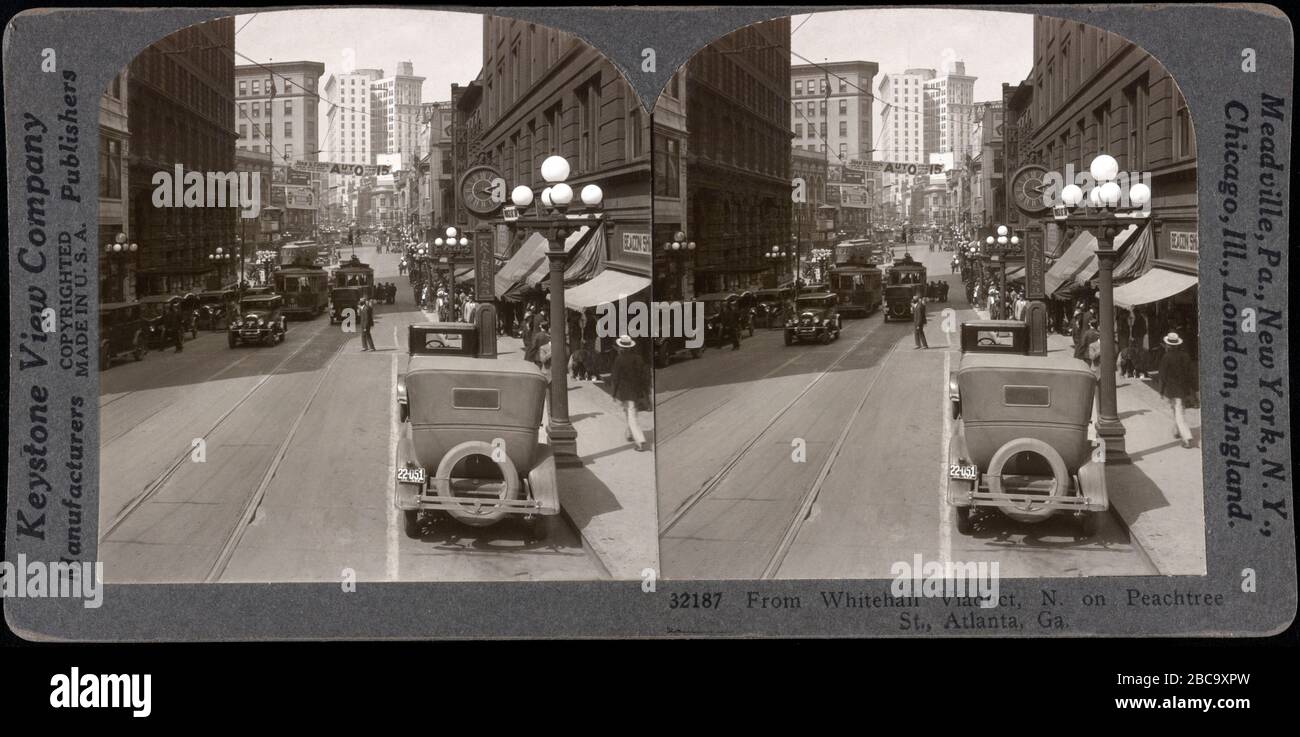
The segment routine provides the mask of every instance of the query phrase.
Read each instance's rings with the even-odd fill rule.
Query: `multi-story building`
[[[191,25],[153,44],[136,56],[129,66],[127,108],[131,129],[129,200],[130,239],[140,244],[137,292],[145,295],[187,290],[201,285],[205,274],[213,270],[208,255],[218,247],[235,249],[237,207],[155,207],[152,203],[153,179],[155,172],[173,173],[178,164],[186,171],[233,172],[236,138],[233,49],[235,32],[233,16]]]
[[[695,288],[698,293],[746,288],[776,281],[780,272],[765,255],[775,246],[788,248],[791,237],[791,142],[789,98],[790,90],[790,20],[784,18],[750,25],[720,39],[694,55],[687,66],[687,123],[691,132],[691,146],[687,156],[688,231],[697,243]]]
[[[309,61],[262,63],[235,66],[235,99],[237,107],[236,123],[239,135],[237,145],[240,150],[271,155],[274,166],[289,167],[295,160],[318,161],[319,81],[325,70],[323,63]],[[303,182],[278,182],[272,188],[273,199],[279,208],[292,199],[297,206],[283,210],[284,234],[288,237],[306,237],[315,230],[317,211],[303,205],[307,198],[299,187],[319,188],[317,175],[308,175]]]
[[[651,271],[651,169],[649,116],[619,71],[603,56],[576,37],[522,20],[499,17],[484,18],[484,48],[478,105],[480,131],[474,144],[481,155],[474,157],[498,170],[510,190],[522,184],[540,190],[545,184],[539,169],[546,158],[557,153],[567,159],[572,170],[567,182],[577,193],[587,184],[598,184],[604,192],[603,211],[606,222],[590,231],[589,239],[600,245],[603,265],[635,276],[649,288]],[[496,231],[485,231],[480,237],[498,237],[500,243],[508,226],[500,222]]]
[[[955,161],[960,161],[975,152],[978,141],[972,134],[978,123],[974,114],[974,84],[977,77],[965,75],[965,62],[955,61],[950,63],[943,76],[932,77],[922,83],[923,97],[924,149],[927,156],[934,153],[955,153]]]
[[[924,84],[935,77],[935,70],[927,68],[911,68],[900,74],[885,74],[878,87],[878,99],[882,104],[880,140],[876,158],[892,162],[928,163],[928,150],[926,141],[925,100]],[[905,221],[909,219],[913,199],[911,177],[891,174],[883,176],[882,187],[883,197],[887,198],[887,206],[895,215]]]
[[[415,76],[411,61],[398,62],[396,74],[372,81],[369,87],[371,98],[371,146],[374,154],[399,154],[402,168],[414,168],[419,158],[422,103],[422,87],[425,77]]]
[[[258,251],[272,247],[282,225],[281,217],[285,213],[282,184],[286,182],[290,168],[276,163],[270,151],[254,151],[249,148],[240,148],[235,153],[235,169],[241,172],[256,173],[258,177],[260,200],[262,204],[258,217],[254,219],[239,218],[236,233],[236,241],[242,245],[242,252],[246,259],[251,257]],[[274,193],[278,187],[281,192],[279,204]],[[213,276],[208,283],[215,288],[217,284],[213,282]]]
[[[451,101],[424,103],[422,172],[424,184],[419,206],[419,227],[426,229],[444,223],[458,222],[454,216],[456,198],[453,160],[455,111]]]
[[[126,164],[130,146],[130,133],[128,117],[128,70],[123,70],[113,78],[99,100],[98,248],[101,301],[131,301],[136,295],[135,273],[138,263],[138,252],[129,251],[132,235],[127,196],[130,188],[129,173]],[[125,240],[125,250],[111,252],[106,248]]]
[[[329,107],[323,152],[326,160],[341,163],[369,165],[374,163],[372,144],[377,114],[372,108],[371,85],[383,77],[382,69],[355,69],[350,72],[330,76],[325,85],[325,98]],[[326,180],[326,195],[325,205],[329,223],[346,228],[358,218],[357,203],[361,178],[348,175],[330,174]]]
[[[823,158],[822,173],[826,180],[826,197],[837,209],[836,224],[839,229],[863,233],[870,228],[871,202],[883,181],[883,175],[848,168],[851,161],[870,161],[875,158],[873,128],[874,79],[879,69],[875,62],[862,61],[791,65],[792,130],[794,134],[792,145],[796,152],[796,164],[800,161],[799,152],[820,154]]]
[[[978,197],[977,202],[972,203],[970,224],[975,227],[983,227],[993,223],[1002,224],[1006,222],[1005,164],[1003,151],[1004,109],[1003,100],[976,103],[975,117],[978,121],[979,146],[978,165],[973,173],[977,180],[972,186]]]
[[[1122,307],[1144,305],[1155,337],[1172,328],[1195,338],[1196,312],[1197,236],[1196,145],[1187,104],[1169,72],[1150,54],[1119,36],[1082,23],[1047,17],[1034,17],[1034,65],[1028,81],[1032,81],[1032,100],[1013,94],[1018,119],[1032,123],[1016,134],[1017,163],[1039,162],[1049,170],[1086,172],[1094,157],[1103,152],[1117,158],[1120,170],[1148,181],[1152,191],[1150,223],[1125,242],[1116,271],[1117,282],[1133,281],[1116,289],[1116,304]],[[1027,224],[1029,233],[1041,232],[1049,255],[1072,248],[1080,234],[1067,231],[1049,217]],[[1011,138],[1008,132],[1008,164],[1011,160]],[[1008,127],[1013,119],[1011,106],[1007,110]]]
[[[654,226],[653,230],[655,293],[658,300],[691,300],[695,294],[694,285],[695,251],[691,249],[670,248],[678,233],[685,235],[687,244],[696,242],[694,234],[688,231],[686,197],[688,191],[685,161],[689,137],[686,115],[686,89],[685,74],[679,70],[671,78],[656,102],[653,119]]]
[[[791,115],[791,129],[794,133],[793,148],[828,154],[829,166],[842,165],[851,159],[870,160],[873,149],[872,89],[878,65],[867,60],[792,65],[790,69],[792,110]]]
[[[819,208],[827,204],[838,209],[843,203],[839,187],[828,186],[828,169],[825,156],[819,151],[812,151],[796,147],[791,151],[791,180],[803,180],[804,199],[793,203],[793,215],[792,232],[804,250],[826,247],[822,241],[824,235],[818,228]]]

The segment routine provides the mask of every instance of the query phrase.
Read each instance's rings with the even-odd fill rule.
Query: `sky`
[[[237,53],[258,62],[317,61],[326,65],[317,90],[323,96],[328,77],[342,71],[349,57],[353,68],[379,68],[392,75],[399,61],[412,61],[415,75],[425,77],[421,99],[427,102],[449,100],[451,83],[467,84],[478,75],[482,58],[482,15],[439,11],[353,8],[283,11],[238,15],[235,20]],[[237,56],[237,64],[252,63],[246,58]],[[320,126],[320,135],[324,137],[325,125]]]
[[[932,68],[941,73],[946,60],[964,61],[967,75],[975,76],[974,99],[978,102],[1001,99],[1001,84],[1021,82],[1032,68],[1032,14],[942,9],[867,9],[795,15],[791,19],[793,52],[813,62],[836,61],[872,61],[878,63],[879,71],[871,91],[875,93],[885,74],[900,73],[909,68]],[[875,129],[880,130],[881,105],[874,107]],[[808,63],[794,55],[792,64]]]

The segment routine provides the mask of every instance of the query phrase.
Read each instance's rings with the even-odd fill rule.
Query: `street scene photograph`
[[[705,340],[697,349],[667,337],[654,343],[657,494],[662,576],[672,579],[891,579],[899,562],[990,563],[1006,578],[1206,575],[1198,353],[1197,154],[1190,114],[1179,86],[1158,59],[1120,36],[1083,23],[1032,14],[937,9],[816,12],[757,23],[718,39],[694,55],[664,89],[653,112],[655,299],[704,303]]]
[[[99,100],[99,558],[109,583],[631,580],[659,567],[654,470],[653,347],[649,339],[597,330],[598,314],[621,299],[649,301],[651,284],[651,116],[611,62],[574,35],[526,21],[471,13],[376,9],[332,9],[250,13],[192,25],[154,42],[117,75]]]

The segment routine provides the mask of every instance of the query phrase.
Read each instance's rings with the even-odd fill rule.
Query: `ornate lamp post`
[[[218,287],[223,281],[225,267],[233,258],[233,254],[225,250],[221,247],[217,247],[214,252],[208,255],[209,261],[217,268],[218,282]],[[242,274],[240,281],[242,286]]]
[[[685,287],[686,277],[685,273],[687,260],[692,257],[697,245],[694,241],[687,240],[686,235],[683,231],[677,231],[674,235],[674,240],[664,244],[663,249],[673,260],[675,272],[679,267],[682,271],[677,280],[677,293],[671,297],[677,299],[685,300],[687,296]]]
[[[540,193],[541,206],[531,218],[526,213],[534,202],[534,193],[528,185],[518,185],[511,191],[511,200],[521,216],[512,223],[515,227],[531,227],[545,234],[548,240],[547,256],[549,261],[551,349],[550,415],[547,433],[558,466],[578,466],[582,463],[576,448],[576,432],[569,417],[567,375],[567,325],[564,296],[564,274],[567,257],[565,246],[568,235],[584,221],[599,221],[603,215],[600,211],[604,193],[595,183],[584,186],[578,195],[586,211],[572,212],[570,208],[575,192],[565,181],[571,172],[570,164],[562,156],[553,155],[542,161],[541,175],[549,185]]]
[[[1009,235],[1009,227],[999,224],[996,228],[997,237],[989,235],[985,240],[990,261],[998,265],[999,287],[999,297],[1002,301],[1002,308],[1006,307],[1006,264],[1005,257],[1009,246],[1019,246],[1019,237],[1013,234]]]
[[[461,249],[469,246],[469,239],[462,235],[455,226],[448,226],[444,232],[445,237],[436,237],[433,244],[437,249],[447,248],[446,255],[440,257],[440,261],[448,263],[448,274],[447,281],[449,289],[454,289],[455,285],[454,273],[455,269],[455,250],[458,245]]]
[[[1103,153],[1094,158],[1089,170],[1096,183],[1086,195],[1078,185],[1071,184],[1061,189],[1060,198],[1069,213],[1063,219],[1066,223],[1087,229],[1097,238],[1098,244],[1099,322],[1101,341],[1096,432],[1099,439],[1105,444],[1106,463],[1126,463],[1130,461],[1125,448],[1125,430],[1117,412],[1115,371],[1116,367],[1113,291],[1113,270],[1119,254],[1113,247],[1113,239],[1136,218],[1150,217],[1146,207],[1150,202],[1152,194],[1150,187],[1140,182],[1133,183],[1128,190],[1126,204],[1123,189],[1117,181],[1119,166],[1115,158]]]
[[[106,244],[105,251],[108,257],[116,301],[125,301],[125,286],[129,273],[117,274],[118,270],[126,272],[126,261],[138,252],[138,244],[133,242],[128,243],[127,236],[123,233],[119,232],[112,243]]]

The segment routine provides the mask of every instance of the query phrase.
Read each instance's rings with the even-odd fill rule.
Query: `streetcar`
[[[348,261],[342,262],[334,271],[329,285],[333,288],[354,287],[358,288],[358,296],[369,299],[373,296],[374,282],[374,269],[367,264],[360,261],[354,254]]]
[[[281,246],[279,250],[279,260],[280,266],[289,266],[310,265],[318,263],[321,247],[317,242],[308,240],[292,242]]]
[[[852,315],[865,317],[879,308],[882,302],[882,272],[874,266],[850,264],[836,267],[830,270],[830,290],[836,295],[839,313],[846,316]]]
[[[288,317],[304,317],[311,319],[325,311],[330,299],[329,276],[321,266],[312,264],[283,266],[272,274],[275,293],[283,295],[282,313]]]
[[[885,278],[884,295],[885,308],[884,318],[887,322],[892,319],[908,319],[912,317],[911,302],[914,296],[924,297],[927,272],[925,265],[915,261],[910,253],[895,261],[889,268]]]

